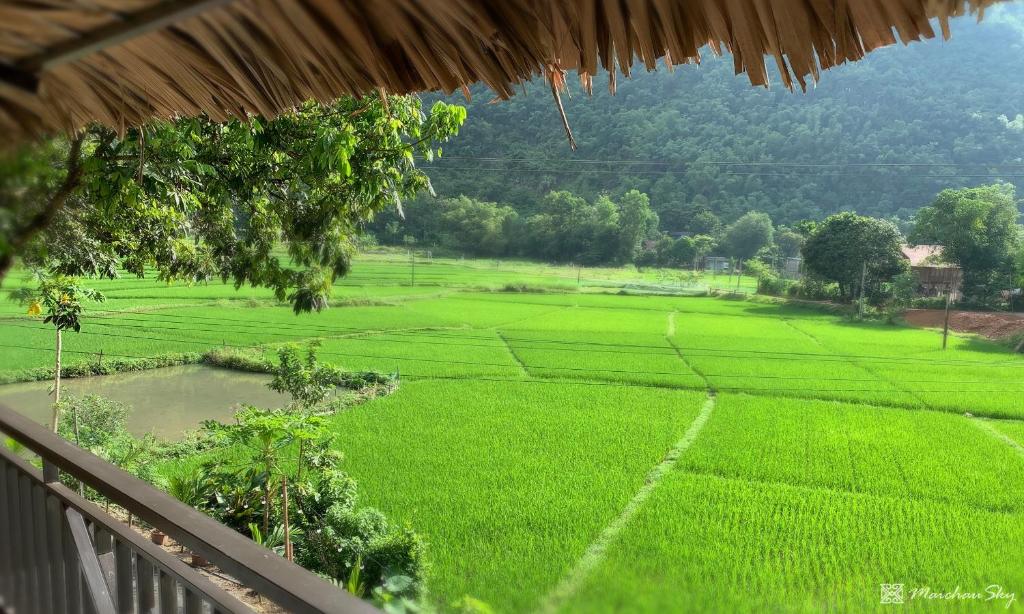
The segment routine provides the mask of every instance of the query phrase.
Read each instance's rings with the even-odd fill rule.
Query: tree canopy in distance
[[[1021,230],[1017,223],[1019,215],[1014,186],[1010,184],[997,184],[980,187],[943,190],[930,205],[922,208],[917,214],[911,240],[918,244],[937,244],[943,246],[942,256],[947,262],[958,265],[963,273],[963,293],[972,301],[983,304],[991,302],[999,291],[1011,287],[1014,258],[1021,240]]]

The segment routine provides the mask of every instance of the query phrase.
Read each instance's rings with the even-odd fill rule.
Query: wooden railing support
[[[93,611],[97,614],[115,614],[114,605],[94,546],[89,535],[89,531],[81,514],[69,507],[65,509],[66,520],[74,545],[79,565],[85,581],[85,598],[91,602]]]
[[[190,567],[60,482],[62,471],[207,559],[248,587],[289,611],[314,614],[379,614],[379,610],[116,467],[70,443],[40,425],[0,405],[0,430],[42,458],[42,471],[0,443],[0,613],[33,614],[136,614],[207,614],[249,613],[253,610]]]

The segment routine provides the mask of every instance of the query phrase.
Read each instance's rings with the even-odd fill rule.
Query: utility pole
[[[951,297],[951,293],[950,288],[947,288],[945,307],[944,321],[942,345],[943,350],[947,350],[947,343],[949,327],[949,321]]]
[[[858,302],[858,315],[863,315],[863,305],[865,288],[866,278],[866,259],[862,264],[862,274],[860,286],[860,296]]]

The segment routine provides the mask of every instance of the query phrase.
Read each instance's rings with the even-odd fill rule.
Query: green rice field
[[[358,481],[361,501],[422,533],[428,541],[428,601],[442,613],[468,595],[501,612],[984,612],[1021,611],[1024,585],[1024,359],[997,343],[970,336],[953,336],[943,352],[940,332],[877,322],[853,322],[825,310],[746,297],[683,296],[737,284],[736,278],[705,279],[672,295],[663,274],[623,269],[585,269],[493,261],[419,260],[413,268],[404,254],[363,256],[335,290],[332,309],[298,317],[264,290],[214,284],[189,287],[129,278],[94,283],[109,299],[85,315],[81,334],[65,334],[65,363],[75,364],[115,357],[131,359],[228,347],[259,347],[269,354],[280,343],[319,338],[321,359],[351,369],[399,373],[398,391],[331,416],[346,468]],[[6,298],[0,303],[0,376],[53,365],[53,331]],[[903,604],[883,603],[882,585],[900,585]]]

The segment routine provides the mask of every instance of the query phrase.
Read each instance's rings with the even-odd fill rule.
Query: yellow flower
[[[33,301],[30,305],[28,309],[28,315],[32,316],[36,316],[41,314],[42,310],[40,303],[37,301]]]
[[[65,304],[69,303],[71,299],[68,293],[62,293],[60,297],[60,302],[61,304]]]

